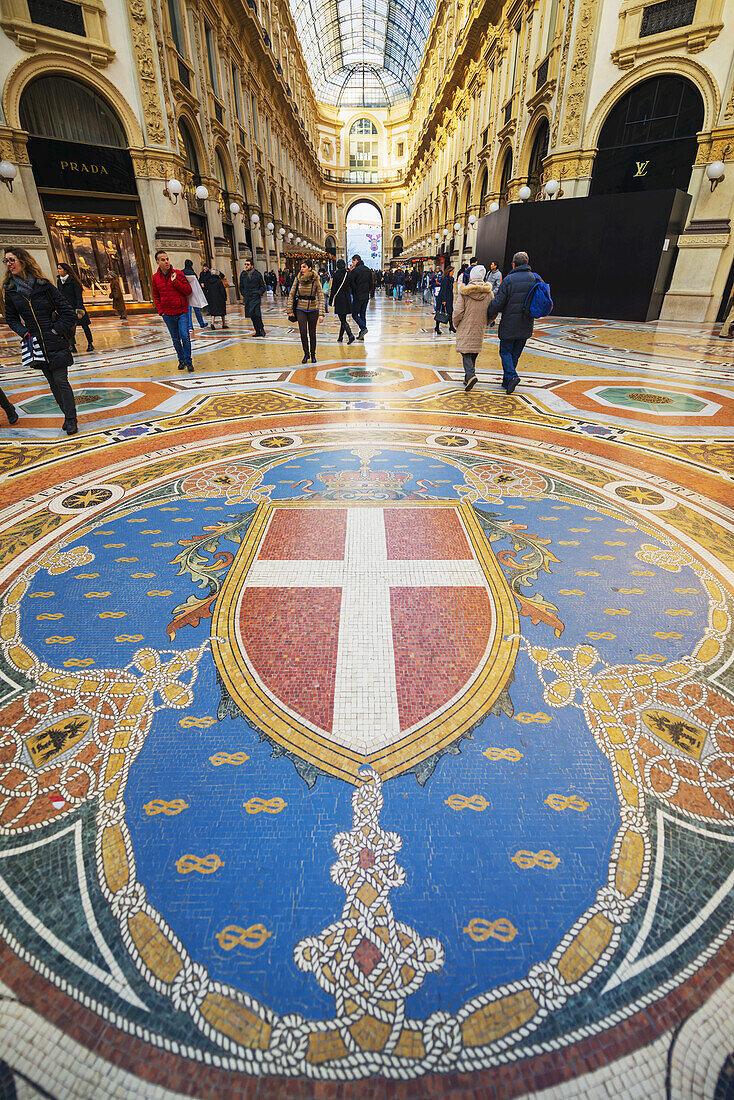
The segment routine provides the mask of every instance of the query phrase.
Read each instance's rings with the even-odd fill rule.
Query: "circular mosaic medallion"
[[[734,706],[721,674],[731,658],[731,585],[705,550],[713,522],[687,521],[697,504],[638,516],[638,507],[680,501],[640,479],[641,500],[601,461],[487,434],[360,426],[360,432],[296,424],[290,434],[197,442],[131,461],[113,482],[81,477],[48,505],[40,496],[20,519],[7,516],[3,540],[29,545],[21,560],[8,556],[0,574],[0,659],[11,691],[0,706],[1,919],[6,941],[33,974],[23,995],[35,999],[36,981],[62,989],[84,1013],[149,1045],[151,1071],[181,1058],[216,1090],[227,1073],[334,1080],[473,1072],[513,1061],[514,1071],[599,1035],[605,1037],[701,971],[729,934],[734,918],[730,857],[734,813]],[[685,892],[659,886],[684,880]]]

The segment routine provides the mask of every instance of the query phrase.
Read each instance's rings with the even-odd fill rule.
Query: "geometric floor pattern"
[[[521,386],[509,398],[499,386],[496,330],[490,330],[478,366],[480,384],[467,396],[452,338],[435,336],[426,306],[376,298],[364,344],[338,345],[333,316],[319,330],[318,364],[302,365],[300,343],[279,302],[265,309],[266,338],[256,338],[237,308],[226,332],[196,332],[193,375],[180,375],[158,319],[95,323],[96,352],[79,356],[70,374],[79,405],[79,436],[68,438],[37,374],[21,369],[15,338],[2,329],[3,386],[22,416],[0,441],[0,1096],[37,1097],[589,1097],[730,1097],[734,1088],[734,571],[734,362],[732,346],[703,325],[541,320],[520,364]]]

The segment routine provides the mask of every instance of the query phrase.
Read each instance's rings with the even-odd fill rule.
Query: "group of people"
[[[84,305],[82,284],[70,264],[59,263],[57,285],[45,278],[32,256],[23,247],[6,248],[3,290],[6,323],[22,338],[22,364],[41,370],[64,417],[63,431],[72,436],[78,431],[77,410],[67,373],[76,349],[76,329],[81,328],[87,338],[87,352],[94,349],[89,316]],[[476,385],[476,361],[481,349],[487,323],[493,325],[500,312],[499,348],[503,369],[503,387],[510,395],[518,384],[517,363],[527,340],[533,333],[533,316],[527,303],[541,279],[531,271],[527,253],[517,252],[506,278],[492,262],[489,273],[475,258],[460,269],[456,297],[451,265],[427,276],[434,295],[435,329],[440,335],[440,324],[448,321],[464,366],[464,387],[467,392]],[[316,361],[316,331],[326,312],[326,294],[340,322],[337,342],[363,340],[367,332],[366,313],[374,285],[373,274],[356,254],[348,266],[340,258],[331,280],[307,257],[293,278],[288,292],[287,315],[298,326],[303,349],[303,363]],[[225,277],[205,265],[198,277],[189,259],[181,271],[174,268],[165,249],[157,250],[153,287],[154,306],[167,327],[178,358],[178,370],[194,372],[191,344],[194,315],[202,329],[207,327],[202,309],[209,310],[209,327],[214,328],[217,316],[226,329],[227,285]],[[256,336],[265,336],[261,307],[263,294],[279,285],[274,273],[261,274],[248,259],[238,281],[247,317],[251,318]],[[18,421],[17,411],[0,389],[0,404],[12,425]],[[349,323],[350,316],[358,328],[355,336]]]

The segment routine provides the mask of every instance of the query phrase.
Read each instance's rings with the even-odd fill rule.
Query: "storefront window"
[[[99,218],[80,216],[63,216],[48,214],[50,233],[57,261],[69,263],[77,273],[83,285],[86,304],[100,307],[109,305],[109,279],[113,272],[119,275],[125,298],[128,302],[143,302],[147,298],[141,279],[142,270],[138,221],[131,219]]]

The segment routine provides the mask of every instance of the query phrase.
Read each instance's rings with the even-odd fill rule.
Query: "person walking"
[[[207,301],[193,267],[192,259],[187,259],[182,270],[191,287],[191,294],[188,300],[188,317],[189,333],[194,334],[193,318],[195,314],[201,329],[209,328],[201,310],[207,308]]]
[[[350,265],[351,276],[352,316],[359,329],[356,339],[363,340],[368,331],[366,323],[366,312],[369,301],[372,284],[372,276],[370,270],[363,264],[360,254],[355,254]]]
[[[493,293],[496,296],[502,281],[502,275],[494,261],[490,261],[490,269],[487,275],[487,280],[492,287]],[[489,323],[492,328],[496,325],[496,318],[493,318]]]
[[[288,315],[290,320],[297,320],[304,352],[302,363],[316,362],[316,325],[324,318],[325,310],[324,294],[318,274],[314,271],[313,262],[310,258],[301,262],[300,271],[294,280],[288,300]]]
[[[83,299],[83,288],[80,280],[69,264],[59,262],[58,267],[57,289],[64,295],[75,310],[77,319],[77,327],[82,327],[87,339],[87,352],[92,352],[94,349],[89,316],[84,306]],[[77,352],[75,333],[71,337],[71,350],[73,354]]]
[[[485,331],[488,305],[494,299],[491,285],[486,280],[486,270],[483,265],[475,264],[471,270],[469,283],[460,283],[457,300],[453,310],[453,321],[456,331],[456,350],[461,354],[464,371],[464,390],[468,392],[477,384],[476,369],[477,356],[481,351]]]
[[[13,426],[18,422],[19,418],[18,411],[1,388],[0,389],[0,407],[2,408],[6,415],[9,425]]]
[[[469,275],[471,268],[479,262],[476,256],[472,256],[469,263],[464,265],[459,277],[464,284],[467,286],[470,280]]]
[[[109,277],[110,279],[110,292],[109,297],[112,302],[112,307],[118,314],[121,322],[127,322],[127,313],[123,290],[119,276],[116,272],[111,272]]]
[[[189,307],[188,303],[192,290],[191,286],[185,274],[174,269],[165,250],[159,250],[154,254],[158,267],[153,276],[153,292],[155,308],[166,324],[178,357],[178,370],[194,371],[189,330]]]
[[[435,308],[435,333],[442,336],[439,319],[442,313],[447,317],[450,331],[455,332],[452,319],[454,295],[453,290],[454,282],[452,265],[447,265],[444,270],[439,287]]]
[[[239,280],[239,288],[244,302],[245,315],[250,318],[254,329],[254,336],[261,337],[266,335],[262,319],[261,306],[262,295],[266,292],[266,282],[261,273],[255,268],[251,259],[246,259]]]
[[[7,247],[4,258],[6,268],[3,281],[5,322],[22,339],[22,364],[41,370],[64,417],[62,429],[70,436],[78,432],[77,413],[74,395],[68,380],[68,368],[74,362],[70,346],[77,320],[76,313],[69,301],[42,273],[36,262],[25,249],[18,247]],[[3,405],[11,423],[14,423],[7,408]]]
[[[207,301],[211,320],[210,327],[213,331],[216,327],[215,322],[217,317],[221,318],[221,329],[228,329],[226,321],[227,297],[224,277],[213,269],[204,268],[201,279],[203,291]],[[204,271],[208,272],[204,278]]]
[[[347,270],[345,262],[341,257],[337,262],[335,271],[331,284],[330,302],[340,321],[340,328],[337,342],[342,343],[346,333],[348,345],[355,341],[355,337],[350,328],[347,318],[352,306],[351,293],[351,286],[352,272]]]
[[[490,323],[500,312],[502,316],[498,328],[500,357],[503,368],[503,385],[508,395],[513,393],[520,380],[517,371],[518,362],[527,340],[533,335],[533,319],[525,308],[526,298],[538,279],[531,269],[527,252],[517,252],[513,257],[511,271],[503,279],[493,300],[488,307],[487,316]]]

